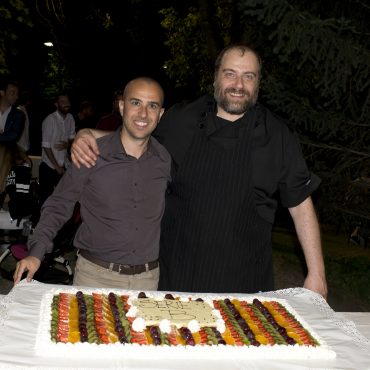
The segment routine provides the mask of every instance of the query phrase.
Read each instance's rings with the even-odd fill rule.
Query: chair
[[[1,247],[0,262],[0,272],[2,277],[12,281],[15,268],[16,262],[27,256],[28,250],[26,245],[28,236],[32,231],[32,222],[26,219],[17,227],[15,221],[11,219],[8,212],[1,210],[0,214],[2,222],[0,224],[0,243]],[[71,284],[73,280],[73,272],[68,259],[64,257],[61,249],[56,247],[51,254],[46,254],[39,269],[34,277],[36,280],[47,283],[60,284]]]
[[[9,211],[1,209],[0,212],[0,270],[1,276],[12,281],[16,262],[25,257],[28,252],[26,244],[28,236],[30,235],[39,218],[39,209],[37,195],[37,179],[33,179],[30,186],[29,199],[25,201],[25,194],[21,194],[22,198],[14,198]],[[58,284],[68,284],[72,283],[73,277],[73,271],[70,265],[70,261],[64,256],[68,242],[72,245],[72,238],[79,224],[72,224],[73,228],[67,223],[65,227],[60,231],[54,240],[54,247],[53,252],[46,255],[41,265],[34,278],[42,282]],[[12,216],[17,218],[13,220]]]

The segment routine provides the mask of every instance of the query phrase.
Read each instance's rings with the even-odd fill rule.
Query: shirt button
[[[137,186],[137,183],[135,181],[134,186]]]
[[[137,205],[134,205],[135,210],[137,207]]]

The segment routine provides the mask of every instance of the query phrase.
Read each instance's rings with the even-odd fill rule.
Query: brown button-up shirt
[[[89,169],[85,168],[78,169],[74,166],[70,167],[62,178],[54,192],[43,205],[41,218],[34,232],[30,237],[28,243],[30,250],[30,255],[42,259],[45,253],[51,252],[53,247],[52,241],[60,228],[71,217],[76,201],[80,202],[80,213],[83,221],[76,234],[74,244],[77,248],[86,249],[95,257],[108,262],[137,265],[156,260],[159,252],[160,224],[164,209],[165,193],[170,177],[171,158],[166,149],[153,138],[150,139],[147,151],[138,159],[126,154],[120,139],[120,129],[114,133],[98,139],[100,155],[95,166]]]

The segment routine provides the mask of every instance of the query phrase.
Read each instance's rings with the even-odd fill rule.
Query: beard
[[[59,109],[62,114],[67,115],[70,111],[70,106],[62,106],[64,107],[60,107],[60,109]]]
[[[222,90],[220,85],[216,81],[214,89],[214,97],[217,103],[224,111],[228,113],[237,115],[244,114],[247,110],[255,105],[257,100],[258,94],[258,85],[256,88],[251,94],[243,89],[229,88]],[[227,97],[227,93],[244,94],[244,99],[239,101],[233,101]]]

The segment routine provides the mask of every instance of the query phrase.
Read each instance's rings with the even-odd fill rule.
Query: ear
[[[119,109],[121,116],[123,116],[124,106],[124,102],[123,100],[119,100]]]
[[[165,110],[164,108],[161,108],[158,121],[160,120]]]

